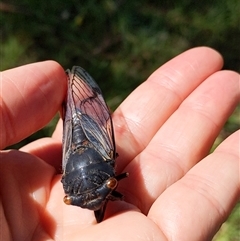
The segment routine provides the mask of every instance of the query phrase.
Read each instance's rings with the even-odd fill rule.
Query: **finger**
[[[29,234],[33,237],[39,235],[42,231],[46,232],[49,228],[54,226],[52,219],[45,210],[45,206],[49,198],[52,180],[54,175],[54,169],[39,159],[29,154],[14,150],[0,152],[0,173],[1,183],[0,188],[1,204],[3,212],[1,216],[1,227],[5,230],[7,230],[7,225],[11,233],[11,240],[29,240]]]
[[[144,151],[137,156],[126,168],[130,174],[128,180],[134,188],[127,186],[126,195],[130,200],[131,203],[135,203],[144,213],[147,213],[153,202],[166,188],[179,179],[202,158],[205,157],[224,124],[237,105],[239,100],[239,74],[229,71],[222,71],[214,74],[205,81],[191,94],[185,100],[166,122],[156,134]]]
[[[45,137],[47,138],[42,138],[32,142],[20,148],[20,151],[26,152],[35,156],[43,160],[50,165],[54,167],[57,173],[61,173],[62,172],[61,167],[62,161],[62,142],[53,138]]]
[[[66,85],[66,76],[64,71],[60,65],[53,61],[47,61],[27,65],[2,72],[1,98],[1,107],[0,111],[1,118],[0,147],[1,149],[7,146],[17,142],[46,125],[51,119],[60,107],[65,95],[67,86]]]
[[[223,63],[220,55],[215,51],[209,48],[203,47],[192,49],[178,56],[161,67],[157,70],[124,101],[114,113],[113,118],[117,147],[117,150],[120,155],[118,159],[118,169],[120,170],[141,151],[145,148],[153,136],[160,127],[177,108],[186,97],[200,84],[210,75],[220,69]]]
[[[57,173],[61,173],[62,171],[62,125],[63,127],[62,119],[59,119],[59,120],[55,129],[52,135],[52,138],[47,138],[49,137],[39,139],[32,142],[26,145],[19,149],[21,151],[26,152],[35,156],[43,160],[50,165],[54,167]]]
[[[153,205],[149,212],[148,216],[163,230],[165,230],[165,235],[172,240],[210,240],[217,231],[222,223],[226,220],[236,203],[239,197],[240,184],[239,177],[239,131],[238,131],[225,140],[212,154],[208,156],[194,167],[180,180],[167,189],[157,200]]]
[[[52,135],[52,136],[54,139],[62,141],[63,126],[63,120],[61,119],[60,118]]]

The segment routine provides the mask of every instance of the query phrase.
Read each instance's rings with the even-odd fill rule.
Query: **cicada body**
[[[120,179],[127,177],[127,172],[116,176],[115,169],[115,161],[116,155],[114,135],[112,119],[99,87],[93,79],[85,70],[78,66],[74,66],[71,71],[67,69],[68,87],[67,98],[64,105],[64,110],[65,114],[64,118],[63,137],[63,159],[62,163],[63,171],[62,181],[65,194],[64,203],[74,205],[89,209],[94,211],[97,222],[101,222],[104,216],[106,205],[109,200],[117,200],[122,199],[123,195],[116,191],[117,186]]]

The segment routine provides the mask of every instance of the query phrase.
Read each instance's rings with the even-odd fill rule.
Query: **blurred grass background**
[[[115,109],[129,93],[148,77],[156,68],[180,53],[192,47],[203,45],[213,47],[221,53],[225,60],[224,68],[240,72],[240,0],[234,0],[223,1],[219,0],[203,0],[198,2],[189,0],[161,1],[147,1],[103,0],[99,1],[93,0],[84,1],[70,0],[66,1],[54,0],[49,1],[23,0],[6,0],[0,3],[1,40],[0,53],[0,71],[33,62],[52,59],[60,63],[65,69],[70,68],[74,65],[79,65],[86,69],[98,82],[111,109]],[[235,241],[240,240],[239,228],[240,220],[240,207],[238,204],[231,216],[216,235],[213,241]],[[218,145],[224,139],[239,128],[240,107],[238,107],[229,119],[216,141],[214,147]],[[18,148],[38,138],[45,136],[50,136],[58,119],[57,114],[52,121],[43,129],[10,148]]]

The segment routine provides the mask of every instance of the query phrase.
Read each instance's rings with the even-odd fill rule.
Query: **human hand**
[[[68,206],[63,203],[64,193],[60,179],[62,124],[60,120],[52,137],[40,139],[18,150],[2,151],[0,160],[1,196],[1,234],[4,240],[99,240],[210,240],[231,212],[239,197],[239,157],[238,153],[239,131],[233,134],[223,142],[219,146],[212,154],[208,155],[210,149],[219,132],[239,101],[239,75],[231,71],[219,71],[222,66],[222,57],[210,48],[201,47],[190,50],[178,56],[158,69],[123,102],[113,114],[113,119],[118,156],[117,162],[117,174],[126,171],[130,174],[127,179],[121,181],[117,190],[125,195],[125,201],[108,202],[104,221],[97,225],[93,212],[73,206]],[[66,77],[63,69],[55,62],[49,61],[28,65],[2,72],[1,133],[1,148],[17,142],[47,124],[61,106],[66,92]]]

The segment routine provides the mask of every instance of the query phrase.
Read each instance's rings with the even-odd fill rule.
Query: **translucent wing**
[[[63,170],[65,170],[65,166],[67,161],[69,157],[69,155],[72,150],[71,145],[72,147],[72,112],[71,107],[74,104],[69,102],[70,97],[69,94],[70,94],[68,90],[67,94],[67,98],[66,98],[64,103],[63,104],[63,123],[64,121],[63,130],[63,151],[62,166]],[[69,83],[69,78],[68,81]]]
[[[71,71],[67,71],[68,75],[68,94],[66,107],[66,111],[64,123],[64,143],[66,143],[65,155],[65,161],[68,156],[68,150],[71,150],[71,145],[72,139],[71,134],[72,132],[71,119],[74,119],[77,124],[81,125],[82,129],[84,132],[87,138],[92,144],[97,151],[102,155],[104,159],[115,159],[115,147],[113,130],[111,117],[107,106],[103,98],[102,93],[99,87],[93,79],[85,70],[80,67],[74,66]],[[65,163],[62,164],[65,166]]]

